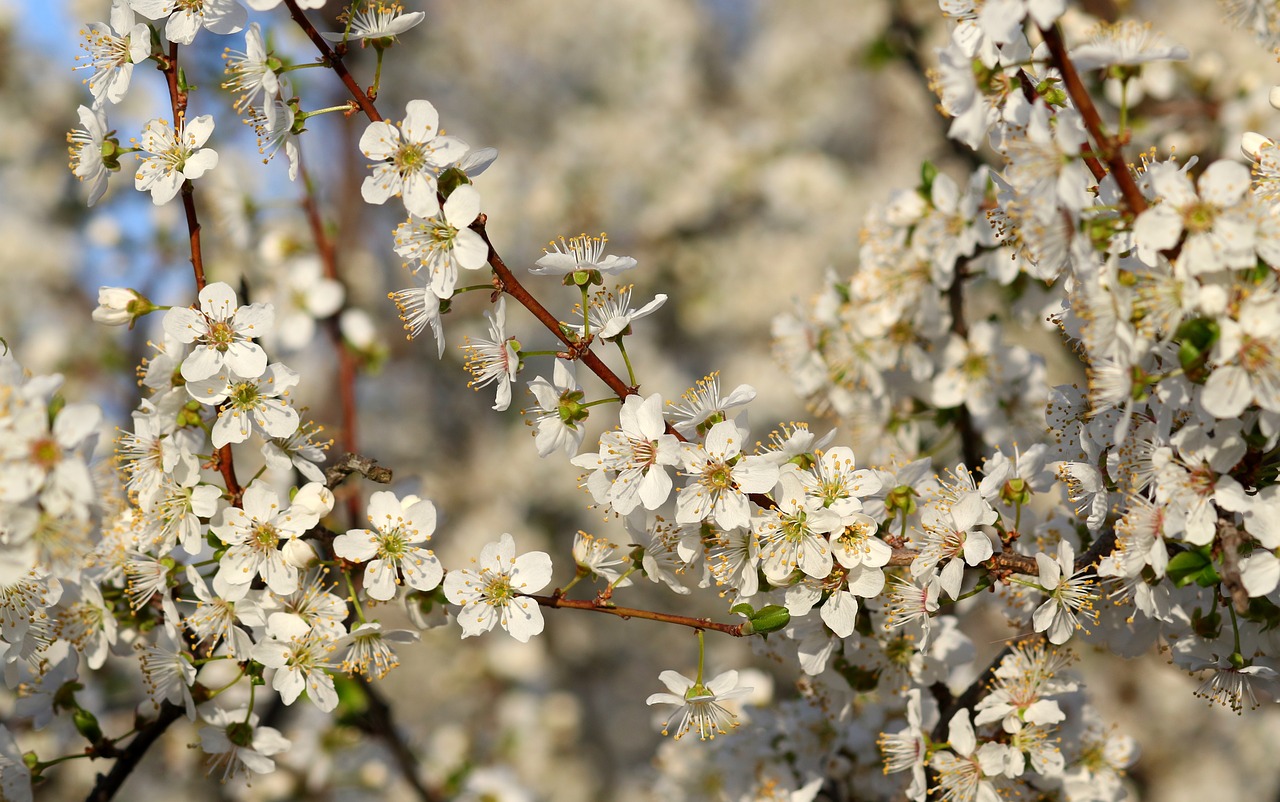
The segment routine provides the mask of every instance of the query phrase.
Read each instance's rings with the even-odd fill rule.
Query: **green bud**
[[[1199,383],[1206,378],[1204,367],[1210,352],[1220,336],[1220,328],[1216,321],[1210,318],[1195,318],[1181,323],[1174,336],[1179,342],[1178,356],[1180,363],[1188,378]]]
[[[23,754],[23,762],[27,769],[34,771],[40,762],[38,757],[35,751],[28,751]]]
[[[747,624],[743,628],[743,634],[766,634],[780,630],[789,624],[790,618],[789,612],[784,606],[770,604],[749,615]]]
[[[102,739],[103,734],[96,718],[93,713],[82,708],[77,708],[73,714],[73,721],[76,728],[79,733],[92,743],[96,743]]]
[[[937,167],[930,161],[924,161],[921,166],[921,182],[919,190],[922,196],[927,200],[931,200],[932,187],[937,176],[938,172]]]

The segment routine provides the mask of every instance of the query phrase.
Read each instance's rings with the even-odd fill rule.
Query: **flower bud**
[[[96,743],[102,739],[103,735],[98,722],[94,714],[89,711],[82,708],[77,708],[73,715],[73,721],[76,728],[79,733],[92,743]]]
[[[788,625],[790,620],[789,611],[783,606],[770,604],[749,615],[747,623],[743,625],[743,634],[767,634],[781,629]]]
[[[132,328],[137,319],[157,308],[150,300],[133,289],[116,287],[100,287],[98,294],[98,306],[92,312],[93,321],[106,325],[128,325]]]

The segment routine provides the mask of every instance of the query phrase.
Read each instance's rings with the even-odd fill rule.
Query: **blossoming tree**
[[[756,386],[723,387],[715,371],[689,389],[667,385],[653,334],[674,290],[633,301],[644,260],[618,254],[606,236],[560,236],[525,264],[497,249],[502,217],[483,211],[497,151],[445,132],[441,111],[406,77],[384,81],[428,15],[373,1],[336,9],[311,0],[112,0],[107,19],[84,27],[88,97],[67,140],[88,206],[121,202],[129,172],[158,214],[180,207],[182,258],[160,288],[177,300],[159,305],[137,286],[104,286],[84,322],[154,331],[110,459],[96,444],[105,414],[53,374],[31,375],[7,340],[0,361],[0,641],[9,710],[0,729],[0,787],[6,800],[83,791],[90,800],[123,799],[141,761],[184,729],[201,766],[239,796],[386,795],[388,780],[358,767],[389,765],[417,799],[552,797],[482,744],[483,722],[440,721],[414,735],[404,722],[411,700],[385,690],[403,660],[442,668],[423,682],[444,697],[476,694],[481,674],[526,680],[520,660],[573,660],[573,645],[539,646],[576,617],[598,618],[643,652],[642,627],[661,631],[664,668],[642,690],[620,681],[609,687],[609,708],[656,709],[653,731],[665,735],[649,797],[668,799],[1123,799],[1136,744],[1096,708],[1074,664],[1081,645],[1118,661],[1156,650],[1201,681],[1195,693],[1239,715],[1275,697],[1280,593],[1280,147],[1263,133],[1239,132],[1228,156],[1180,157],[1153,135],[1183,112],[1153,102],[1199,91],[1170,67],[1191,54],[1147,25],[1031,0],[941,1],[937,45],[918,72],[936,94],[958,157],[945,170],[922,158],[916,179],[874,205],[862,224],[856,262],[831,270],[817,290],[780,282],[811,301],[775,310],[772,342],[793,393],[810,402],[816,421],[761,426]],[[600,534],[574,530],[572,510],[528,533],[464,531],[445,502],[395,482],[396,467],[356,436],[360,406],[383,380],[374,328],[356,302],[342,205],[357,198],[398,218],[375,231],[380,260],[403,260],[405,287],[388,295],[418,353],[442,358],[451,330],[485,318],[488,333],[464,339],[465,365],[494,425],[523,403],[535,457],[561,468],[502,470],[457,479],[494,496],[558,499],[564,477]],[[236,145],[235,116],[251,125],[275,184],[256,199],[214,183]],[[920,64],[922,25],[898,14],[884,22],[887,57]],[[1267,42],[1280,38],[1280,19],[1269,5],[1232,0],[1226,16]],[[111,126],[146,79],[163,99],[129,137]],[[201,44],[225,36],[223,94],[201,79]],[[392,414],[449,417],[451,404],[424,388]],[[499,668],[457,662],[470,638],[503,644]],[[296,206],[306,234],[279,245],[271,205]],[[256,249],[268,267],[236,272],[208,252]],[[323,421],[298,400],[317,381],[338,417]],[[803,192],[781,172],[765,195],[784,208]],[[359,178],[313,168],[358,152]],[[736,299],[720,296],[698,314],[732,316]],[[91,766],[83,790],[64,777],[75,760]],[[466,473],[462,456],[440,452],[441,472]],[[695,347],[674,337],[674,359]]]

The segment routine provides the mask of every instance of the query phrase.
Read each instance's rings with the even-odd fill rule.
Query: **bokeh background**
[[[667,293],[668,304],[640,325],[629,349],[644,390],[673,398],[714,370],[727,390],[746,381],[761,392],[750,413],[759,438],[778,422],[809,419],[820,433],[840,423],[812,418],[771,353],[770,320],[817,292],[823,273],[855,270],[862,216],[896,189],[912,187],[926,158],[962,181],[967,165],[949,144],[924,72],[946,32],[935,3],[864,0],[558,0],[407,1],[428,18],[388,54],[378,106],[396,120],[410,98],[431,99],[447,132],[501,154],[478,182],[494,245],[514,270],[530,267],[553,237],[608,231],[611,252],[637,257],[636,299]],[[159,336],[157,318],[126,332],[90,322],[98,285],[132,285],[162,304],[188,304],[193,297],[180,205],[157,208],[132,188],[131,159],[93,210],[66,166],[64,135],[89,96],[72,64],[82,23],[108,17],[105,1],[0,2],[0,334],[31,372],[66,374],[66,396],[103,404],[112,425],[125,425],[138,393],[132,368]],[[386,294],[409,283],[390,245],[401,211],[360,202],[362,118],[331,114],[311,119],[301,147],[337,241],[349,308],[369,323],[368,364],[358,383],[360,450],[395,471],[394,490],[431,497],[443,515],[432,545],[448,566],[462,563],[501,532],[512,532],[520,548],[550,551],[566,584],[572,535],[580,528],[622,544],[630,541],[620,522],[594,511],[565,459],[539,459],[518,409],[533,400],[522,392],[507,414],[493,413],[489,395],[468,390],[459,347],[467,334],[483,334],[484,293],[460,295],[445,321],[448,349],[440,361],[429,338],[407,342]],[[693,670],[697,650],[692,636],[653,624],[564,611],[549,613],[546,634],[523,646],[500,634],[459,642],[456,625],[428,632],[382,684],[426,777],[436,782],[474,765],[499,799],[636,800],[657,798],[652,763],[663,740],[645,700],[662,669]],[[1143,756],[1131,772],[1133,793],[1155,801],[1278,797],[1280,719],[1272,704],[1240,717],[1193,698],[1195,683],[1155,654],[1128,662],[1084,649],[1080,669],[1102,712],[1139,741]],[[243,38],[201,34],[187,55],[194,113],[215,113],[220,166],[197,184],[208,274],[283,307],[312,248],[282,157],[266,165],[219,87],[223,47],[241,48]],[[1280,132],[1280,120],[1265,99],[1280,70],[1268,50],[1222,22],[1217,4],[1137,2],[1091,8],[1148,19],[1194,54],[1190,62],[1147,73],[1143,86],[1155,123],[1137,130],[1132,156],[1148,144],[1184,155],[1235,156],[1240,131]],[[306,798],[308,778],[329,777],[334,799],[414,799],[386,752],[351,728],[327,733],[313,708],[274,711],[288,737],[345,739],[326,761],[282,759],[282,771],[246,787],[195,782],[179,792],[195,798]],[[333,348],[318,330],[303,348],[271,351],[303,374],[299,397],[330,436],[341,437]],[[130,782],[131,799],[173,794],[188,770],[199,776],[194,730],[177,727]],[[748,644],[710,637],[709,671],[751,668],[758,699],[794,697],[794,677],[751,654]],[[169,106],[159,74],[140,65],[127,101],[108,113],[123,142]],[[628,602],[726,618],[723,602],[710,593],[677,598],[641,583]],[[290,74],[305,110],[341,103],[341,86],[326,70]],[[298,64],[313,59],[307,45],[279,16],[251,15],[266,26],[276,49]],[[95,691],[106,722],[128,729],[127,671]],[[48,799],[75,798],[98,767],[76,760],[43,795]],[[554,280],[531,278],[527,285],[564,320],[578,298]],[[514,306],[508,317],[526,349],[551,347],[549,336]],[[979,666],[1011,634],[976,615]],[[373,53],[356,51],[347,63],[367,83]],[[1050,357],[1053,382],[1075,379],[1071,363]],[[546,358],[530,360],[524,378],[550,374]],[[698,742],[662,745],[668,763],[671,749],[698,750]],[[1092,21],[1078,13],[1068,21],[1083,31]]]

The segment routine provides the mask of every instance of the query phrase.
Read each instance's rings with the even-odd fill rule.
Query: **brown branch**
[[[348,452],[338,459],[330,462],[325,470],[326,486],[330,489],[335,488],[353,473],[357,473],[374,482],[387,485],[392,479],[392,470],[378,465],[375,459]]]
[[[1039,569],[1034,557],[1011,551],[1004,551],[993,555],[990,559],[980,565],[993,574],[1012,573],[1028,575],[1039,575]],[[1116,540],[1114,529],[1108,529],[1095,540],[1089,549],[1079,556],[1073,563],[1074,572],[1081,572],[1097,564],[1100,559],[1110,554],[1114,548]],[[888,566],[909,566],[920,553],[916,550],[903,547],[893,548]]]
[[[92,790],[86,798],[86,802],[107,802],[113,798],[153,744],[173,723],[184,716],[184,708],[167,701],[161,704],[157,718],[140,729],[127,746],[118,752],[116,762],[107,774],[99,774]]]
[[[1067,91],[1080,114],[1101,158],[1106,164],[1132,214],[1136,216],[1145,210],[1148,205],[1124,159],[1119,140],[1106,133],[1101,117],[1069,56],[1059,28],[1055,26],[1039,30],[1062,77]]]
[[[542,606],[552,608],[563,608],[592,611],[615,616],[625,619],[635,618],[655,621],[683,626],[699,630],[709,630],[719,632],[736,637],[745,637],[744,625],[723,624],[706,618],[699,618],[640,609],[615,606],[599,598],[591,600],[568,599],[554,594],[549,596],[535,595],[526,595]]]
[[[203,290],[207,283],[203,265],[201,239],[201,228],[196,212],[193,183],[186,178],[181,189],[181,195],[189,236],[189,248],[197,293]],[[165,75],[170,97],[171,108],[175,118],[173,123],[175,134],[180,137],[184,127],[187,104],[187,92],[178,84],[179,66],[179,44],[171,43],[168,58],[161,61],[160,68]],[[222,476],[232,506],[239,506],[242,490],[236,477],[231,446],[227,444],[216,450],[213,464]]]
[[[294,0],[284,0],[292,18],[321,53],[324,63],[336,73],[367,118],[373,123],[383,119],[370,99],[347,69],[341,57],[318,32]]]
[[[1217,546],[1220,552],[1222,581],[1231,599],[1234,610],[1240,615],[1248,612],[1250,600],[1242,581],[1239,564],[1239,548],[1244,540],[1239,528],[1228,517],[1220,515],[1217,524]]]
[[[971,709],[979,702],[994,680],[996,671],[1005,657],[1012,653],[1015,643],[1009,643],[1001,650],[982,673],[970,685],[961,695],[952,699],[950,703],[939,709],[939,719],[930,735],[931,740],[938,742],[946,741],[949,722],[953,716],[962,709]]]

